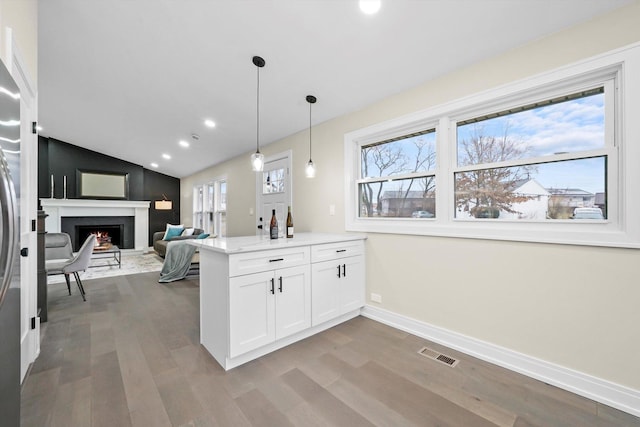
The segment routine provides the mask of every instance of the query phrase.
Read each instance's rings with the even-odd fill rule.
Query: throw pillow
[[[195,238],[198,239],[204,239],[210,236],[209,235],[208,233],[202,233],[200,234]]]
[[[192,236],[194,233],[194,228],[185,228],[181,235],[182,236]]]
[[[179,236],[182,232],[184,228],[184,224],[177,225],[167,224],[167,226],[163,240],[169,240],[173,237]]]

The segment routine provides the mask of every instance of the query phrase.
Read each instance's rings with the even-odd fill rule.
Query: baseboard
[[[640,391],[595,377],[489,343],[379,308],[368,305],[362,309],[361,314],[366,317],[478,358],[494,364],[569,391],[636,416],[640,416]]]

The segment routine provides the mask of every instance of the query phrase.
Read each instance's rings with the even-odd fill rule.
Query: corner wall
[[[368,304],[601,379],[633,389],[640,395],[640,379],[636,364],[640,357],[640,342],[637,331],[640,324],[639,250],[382,234],[370,233],[367,243],[367,296],[374,292],[382,296],[383,304]],[[314,161],[318,168],[315,180],[306,179],[303,171],[308,148],[304,133],[296,134],[262,148],[265,157],[291,148],[293,152],[293,211],[297,231],[344,232],[344,172],[343,168],[344,134],[383,121],[447,102],[640,41],[640,0],[630,5],[586,23],[563,31],[430,82],[372,105],[363,110],[314,126]],[[191,218],[192,186],[216,176],[227,174],[228,196],[227,221],[230,236],[255,234],[255,217],[249,215],[249,209],[255,205],[255,179],[249,165],[249,152],[239,157],[181,180],[182,218]],[[329,215],[329,207],[334,204],[335,216]],[[615,363],[605,363],[615,354]]]

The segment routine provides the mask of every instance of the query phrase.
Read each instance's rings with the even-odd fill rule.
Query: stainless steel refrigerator
[[[2,62],[0,60],[0,276],[0,425],[8,427],[20,425],[20,328],[20,257],[19,248],[20,232],[19,228],[20,178],[20,100],[18,87]]]

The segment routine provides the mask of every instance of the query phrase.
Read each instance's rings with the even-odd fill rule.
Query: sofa
[[[169,242],[174,241],[192,239],[196,239],[200,234],[204,233],[204,230],[195,228],[193,234],[189,236],[178,236],[170,238],[170,240],[163,240],[164,234],[165,236],[165,231],[154,232],[152,240],[154,249],[156,253],[160,256],[164,258],[166,254],[167,246]]]

